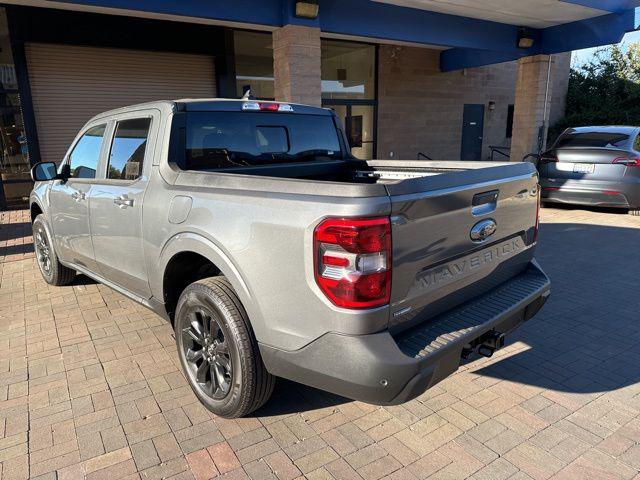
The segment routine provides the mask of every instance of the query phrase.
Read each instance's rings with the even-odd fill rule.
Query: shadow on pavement
[[[521,341],[531,347],[473,372],[478,375],[518,382],[547,389],[579,393],[593,393],[613,390],[637,383],[640,379],[640,296],[638,292],[640,284],[640,220],[637,228],[571,223],[545,224],[541,225],[540,242],[537,257],[552,281],[552,296],[540,313],[512,335],[512,339]]]
[[[252,414],[252,416],[259,417],[267,417],[291,414],[316,410],[331,407],[335,407],[353,401],[349,399],[290,381],[278,377],[273,395],[267,404]]]

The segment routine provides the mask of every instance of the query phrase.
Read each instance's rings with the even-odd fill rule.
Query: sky
[[[572,60],[572,64],[578,66],[586,63],[592,59],[594,54],[600,47],[596,48],[591,48],[575,51],[573,53]],[[637,32],[632,32],[625,35],[621,43],[623,47],[632,43],[640,42],[640,31],[635,31]]]

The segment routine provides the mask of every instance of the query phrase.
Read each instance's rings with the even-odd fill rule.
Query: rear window
[[[629,144],[630,135],[624,133],[596,131],[590,132],[571,132],[561,135],[557,141],[555,146],[556,148],[569,147],[587,147],[610,148],[624,148]]]
[[[187,112],[176,115],[173,123],[179,127],[174,129],[172,143],[174,160],[181,168],[191,170],[220,169],[288,163],[307,162],[330,159],[343,158],[337,129],[331,116],[260,112]]]

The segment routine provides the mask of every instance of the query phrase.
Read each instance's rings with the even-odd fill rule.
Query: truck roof
[[[259,100],[225,99],[226,98],[199,98],[197,99],[187,99],[161,100],[131,105],[103,112],[93,117],[92,120],[107,116],[115,115],[143,109],[153,108],[164,109],[168,108],[180,111],[242,111],[242,105],[247,103],[276,104],[286,104],[292,106],[294,114],[332,115],[331,109],[294,103]]]

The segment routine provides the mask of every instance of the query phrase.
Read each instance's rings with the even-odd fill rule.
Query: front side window
[[[107,178],[111,179],[126,180],[134,180],[141,176],[148,136],[151,123],[151,118],[122,120],[117,123],[111,149],[107,174]]]
[[[76,144],[72,152],[69,157],[70,175],[73,178],[85,178],[90,179],[95,178],[103,140],[106,129],[106,125],[101,125],[89,128]]]

